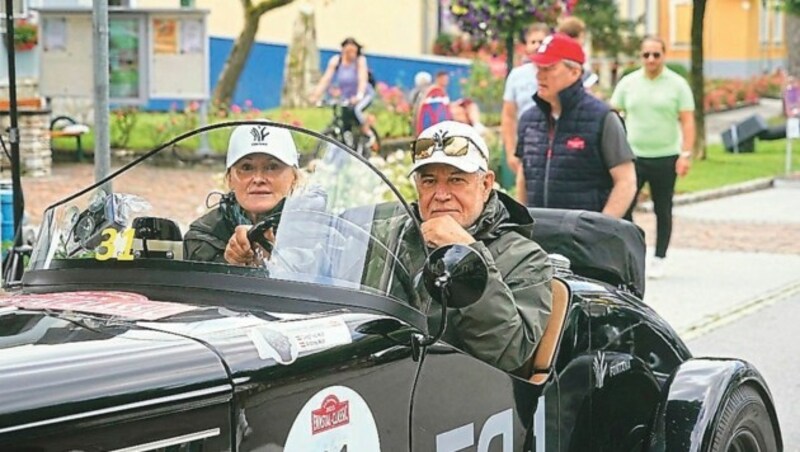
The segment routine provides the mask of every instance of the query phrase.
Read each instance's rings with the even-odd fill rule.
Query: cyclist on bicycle
[[[361,127],[362,133],[369,138],[369,147],[373,147],[376,142],[376,138],[372,132],[365,118],[364,111],[370,104],[374,98],[375,92],[369,80],[369,71],[366,58],[362,53],[362,47],[353,37],[347,37],[341,44],[341,53],[332,57],[329,61],[326,70],[310,96],[312,103],[319,102],[326,90],[330,87],[329,93],[333,96],[348,100],[353,108],[355,116]]]

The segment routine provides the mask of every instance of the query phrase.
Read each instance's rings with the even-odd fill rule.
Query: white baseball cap
[[[226,168],[230,169],[235,163],[245,156],[258,153],[273,156],[287,165],[295,167],[299,166],[297,149],[291,133],[288,129],[273,126],[254,124],[237,126],[230,136],[226,161]]]
[[[409,173],[409,175],[423,166],[434,163],[442,163],[447,164],[467,173],[473,173],[480,170],[488,171],[488,147],[485,141],[473,126],[455,121],[444,121],[424,129],[417,138],[415,145],[422,139],[435,139],[440,145],[444,146],[444,140],[450,137],[462,137],[467,138],[469,143],[467,153],[462,156],[453,156],[445,154],[444,149],[434,149],[429,157],[421,159],[415,158],[415,162]]]

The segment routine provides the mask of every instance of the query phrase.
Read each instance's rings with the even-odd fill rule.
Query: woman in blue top
[[[369,81],[369,72],[366,58],[362,53],[362,47],[353,37],[348,37],[341,44],[341,53],[330,58],[326,70],[312,93],[310,97],[312,103],[318,103],[326,89],[330,87],[328,92],[331,96],[349,100],[364,134],[370,138],[370,148],[376,141],[369,126],[366,122],[364,111],[374,99],[374,90]]]

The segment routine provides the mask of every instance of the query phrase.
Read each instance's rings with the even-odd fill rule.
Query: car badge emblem
[[[349,402],[345,400],[341,401],[334,395],[332,394],[324,398],[320,408],[312,411],[312,436],[316,434],[349,424],[350,420]]]
[[[599,350],[593,360],[593,367],[595,378],[595,387],[599,389],[603,388],[605,376],[607,372],[608,366],[605,360],[605,353]]]

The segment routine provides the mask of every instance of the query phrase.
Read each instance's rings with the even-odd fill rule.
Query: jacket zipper
[[[546,157],[546,163],[544,180],[543,199],[543,207],[549,207],[549,172],[553,151],[554,139],[557,126],[557,121],[552,118],[552,116],[548,118],[548,147]]]

